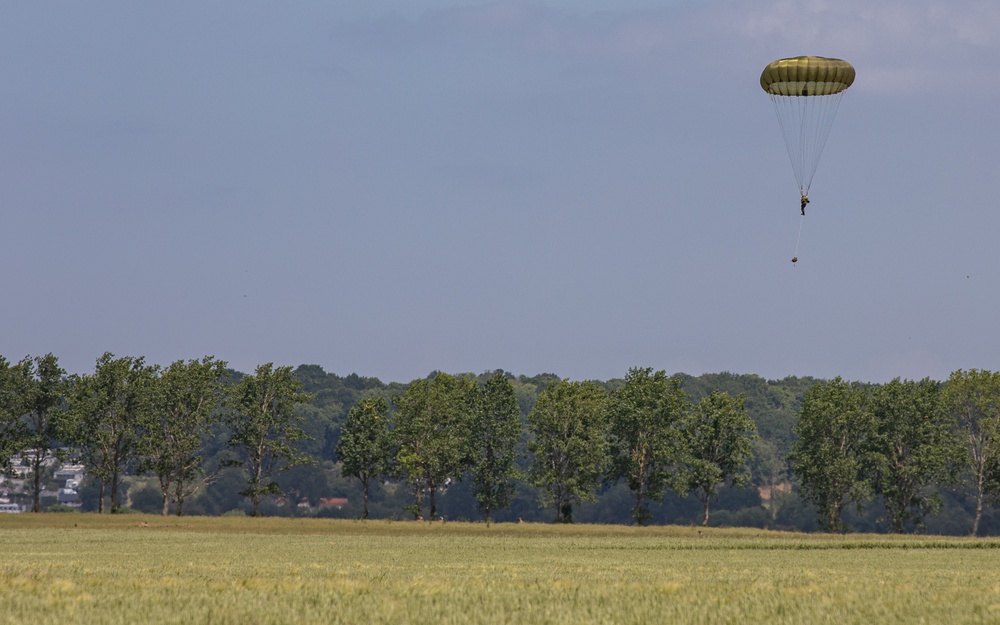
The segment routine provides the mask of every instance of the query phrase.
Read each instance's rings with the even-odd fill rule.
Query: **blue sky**
[[[0,3],[0,194],[3,220],[0,229],[0,354],[11,360],[52,351],[72,372],[88,372],[104,350],[160,363],[212,354],[247,372],[263,362],[320,364],[327,370],[405,381],[435,370],[549,372],[576,379],[621,377],[632,365],[692,373],[730,371],[774,378],[797,375],[883,381],[896,377],[944,379],[955,368],[1000,368],[996,311],[1000,305],[998,73],[1000,66],[1000,4],[970,0],[707,1],[255,2],[225,0],[209,3]],[[815,179],[795,267],[790,263],[800,223],[796,185],[770,102],[757,81],[769,61],[802,53],[851,60],[859,77],[843,100]]]

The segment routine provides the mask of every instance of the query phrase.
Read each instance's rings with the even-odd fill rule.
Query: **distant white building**
[[[69,507],[80,507],[82,504],[79,494],[76,490],[69,488],[61,488],[57,495],[57,503]]]
[[[0,513],[20,513],[24,512],[23,508],[20,504],[14,503],[0,503]]]
[[[83,464],[65,464],[55,471],[53,478],[56,481],[61,481],[76,480],[78,485],[83,478],[85,473]]]

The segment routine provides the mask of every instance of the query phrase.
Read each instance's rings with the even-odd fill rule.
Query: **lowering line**
[[[799,248],[804,221],[804,215],[800,217],[800,221],[795,247],[795,252],[791,260],[792,264],[797,263],[798,259],[797,257]]]

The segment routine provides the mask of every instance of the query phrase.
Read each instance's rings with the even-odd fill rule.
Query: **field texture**
[[[502,525],[227,518],[104,517],[75,514],[24,515],[0,517],[0,623],[64,624],[118,623],[251,624],[282,623],[558,624],[577,623],[1000,623],[1000,543],[990,540],[868,536],[807,536],[756,531],[592,526]]]

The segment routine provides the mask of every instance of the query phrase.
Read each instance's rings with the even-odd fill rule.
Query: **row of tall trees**
[[[634,495],[633,520],[640,525],[649,519],[649,502],[661,500],[668,489],[681,493],[694,492],[704,504],[703,523],[708,523],[710,502],[723,484],[740,484],[748,478],[747,466],[756,436],[755,426],[744,408],[742,397],[715,391],[694,406],[680,387],[680,380],[649,369],[632,369],[619,387],[610,392],[595,382],[552,381],[540,394],[523,423],[513,385],[502,372],[495,375],[479,386],[473,378],[440,374],[414,382],[394,400],[394,412],[383,398],[364,399],[348,413],[336,451],[345,474],[357,477],[363,485],[366,517],[370,486],[394,476],[404,479],[413,487],[414,500],[409,509],[417,517],[422,516],[426,497],[430,518],[437,517],[436,492],[462,477],[471,479],[473,493],[486,520],[510,504],[515,480],[524,479],[542,492],[542,505],[554,508],[556,522],[571,522],[574,505],[592,500],[603,481],[624,479]],[[518,443],[526,439],[531,461],[525,474],[517,468]]]
[[[926,515],[940,509],[940,487],[966,488],[976,503],[971,534],[977,535],[984,506],[1000,497],[1000,373],[975,370],[954,372],[947,382],[894,380],[881,386],[850,383],[840,379],[815,384],[805,395],[801,415],[793,429],[797,437],[788,460],[801,486],[801,494],[815,506],[823,530],[843,531],[847,528],[843,516],[848,505],[860,508],[874,497],[881,498],[890,527],[897,533],[921,526]]]
[[[55,356],[49,354],[42,357],[26,357],[13,365],[0,355],[0,470],[10,469],[10,457],[27,449],[33,450],[28,459],[32,472],[32,511],[40,511],[41,472],[42,463],[56,445],[61,433],[65,430],[63,418],[67,383],[64,370],[60,367]]]
[[[404,393],[393,399],[395,411],[390,413],[388,401],[380,397],[363,398],[347,415],[336,450],[344,474],[360,478],[364,495],[363,518],[368,518],[370,487],[392,476],[404,478],[413,487],[414,501],[409,507],[414,516],[421,516],[424,497],[428,500],[430,519],[437,516],[436,494],[441,488],[465,475],[471,477],[475,499],[488,523],[493,512],[507,507],[513,494],[513,482],[519,474],[515,463],[517,446],[522,432],[519,408],[512,385],[503,374],[494,375],[481,386],[473,379],[438,373],[431,378],[414,381]]]
[[[335,449],[343,473],[361,479],[366,517],[370,487],[387,479],[401,479],[412,487],[414,516],[438,517],[437,495],[458,480],[467,479],[484,518],[509,507],[519,479],[528,482],[542,493],[541,504],[554,508],[556,521],[571,522],[574,505],[592,500],[603,481],[626,480],[634,496],[633,518],[638,524],[648,521],[650,501],[660,501],[667,490],[696,493],[704,505],[704,523],[708,522],[709,502],[722,484],[739,484],[744,479],[756,432],[740,397],[715,391],[694,406],[680,388],[680,380],[649,369],[632,369],[619,387],[610,391],[598,383],[552,379],[523,420],[519,398],[506,374],[498,373],[480,383],[473,377],[440,373],[413,382],[389,400],[376,394],[361,399],[349,412]],[[215,475],[206,469],[203,454],[207,438],[225,436],[228,453],[221,465],[239,467],[245,480],[242,492],[255,516],[263,497],[281,492],[275,475],[288,468],[315,460],[297,444],[307,439],[300,408],[311,398],[289,367],[260,366],[251,376],[236,374],[215,358],[176,362],[162,369],[138,357],[119,357],[107,352],[97,360],[93,374],[67,375],[53,355],[24,359],[15,365],[0,359],[0,426],[4,432],[1,462],[8,462],[12,454],[31,450],[34,510],[38,511],[43,460],[55,451],[81,461],[97,485],[97,512],[122,510],[122,479],[132,472],[156,477],[164,515],[173,507],[181,515],[185,500]],[[518,457],[530,456],[528,470],[518,469]]]
[[[292,444],[305,436],[294,407],[309,398],[289,367],[260,366],[254,373],[233,381],[225,363],[208,356],[200,360],[178,361],[165,368],[146,364],[142,357],[117,357],[107,352],[98,359],[93,374],[67,376],[54,355],[24,359],[14,365],[0,357],[0,464],[9,469],[11,455],[30,450],[34,512],[38,512],[43,460],[54,451],[75,456],[98,483],[98,512],[104,512],[106,498],[112,513],[122,510],[120,481],[129,472],[148,473],[158,478],[165,515],[172,502],[181,515],[185,498],[206,480],[202,455],[204,440],[217,426],[225,426],[232,455],[229,464],[242,467],[247,485],[242,494],[252,502],[252,513],[256,516],[261,496],[275,491],[274,473],[307,460]]]
[[[12,363],[0,357],[0,470],[10,467],[9,457],[20,453],[30,468],[31,509],[40,511],[45,459],[54,453],[87,464],[86,500],[100,510],[121,511],[124,475],[142,475],[143,509],[182,512],[188,500],[196,513],[221,513],[244,504],[255,515],[267,496],[286,491],[293,507],[307,497],[315,514],[319,497],[349,497],[353,511],[356,488],[339,474],[360,480],[365,517],[370,493],[385,484],[373,502],[380,517],[405,508],[416,516],[436,517],[445,505],[449,516],[474,517],[476,505],[485,518],[537,518],[535,498],[560,521],[572,521],[574,511],[594,519],[594,506],[578,507],[601,496],[601,518],[642,523],[677,519],[658,502],[707,523],[710,504],[726,485],[745,485],[752,465],[756,490],[729,489],[722,497],[725,521],[813,529],[813,511],[822,530],[913,531],[927,524],[950,533],[996,531],[995,503],[1000,499],[1000,373],[956,370],[946,382],[894,380],[883,385],[795,378],[777,381],[723,373],[694,377],[643,369],[631,369],[625,378],[603,382],[574,382],[546,374],[530,378],[488,373],[481,376],[437,374],[405,384],[327,374],[314,364],[292,369],[265,365],[246,376],[209,357],[158,367],[141,359],[102,355],[91,374],[69,376],[50,353]],[[727,508],[731,497],[743,497],[758,510]],[[677,497],[690,494],[701,503],[700,513]]]

